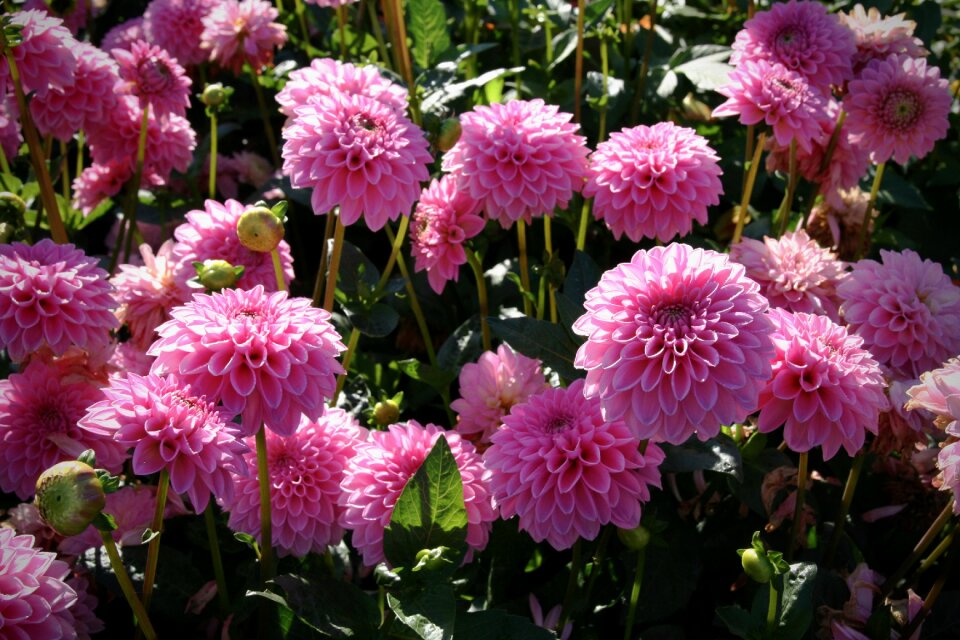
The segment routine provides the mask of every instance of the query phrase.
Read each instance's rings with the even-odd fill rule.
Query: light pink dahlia
[[[483,230],[485,223],[478,213],[478,202],[457,188],[455,178],[446,174],[440,181],[434,180],[422,193],[414,211],[410,228],[411,252],[415,260],[415,271],[426,271],[431,288],[438,294],[442,292],[447,281],[458,281],[460,266],[468,261],[463,245],[465,241],[477,235]]]
[[[892,55],[885,59],[872,61],[857,79],[851,82],[843,104],[848,114],[849,130],[857,142],[870,149],[872,161],[878,164],[893,158],[902,165],[913,156],[921,158],[932,150],[936,141],[945,137],[949,128],[948,118],[951,102],[947,79],[941,79],[939,68],[927,65],[926,59],[903,55]]]
[[[508,103],[477,107],[459,118],[462,130],[459,140],[443,157],[442,169],[454,174],[458,182],[458,187],[483,203],[483,209],[489,218],[500,222],[504,228],[521,219],[531,223],[533,216],[551,215],[556,207],[565,208],[573,194],[581,190],[587,174],[587,150],[585,138],[577,133],[579,125],[570,122],[573,115],[559,111],[558,106],[546,104],[541,98],[528,101],[512,100]]]
[[[6,518],[1,526],[12,527],[17,533],[22,535],[26,534],[34,537],[36,546],[46,551],[55,551],[63,537],[52,528],[41,516],[38,508],[34,502],[23,502],[10,509],[6,510]]]
[[[267,293],[261,285],[248,290],[229,289],[211,295],[195,294],[192,301],[171,311],[171,319],[158,328],[159,337],[147,354],[157,357],[151,372],[158,374],[173,373],[197,393],[214,402],[222,402],[225,415],[242,415],[244,435],[252,435],[263,425],[281,435],[291,435],[300,423],[300,413],[316,420],[323,414],[325,401],[333,395],[336,375],[345,372],[336,358],[346,348],[330,322],[330,312],[312,306],[308,298],[289,298],[286,292]]]
[[[384,529],[389,523],[396,503],[408,481],[417,471],[439,437],[446,438],[461,475],[468,522],[466,540],[469,549],[466,560],[471,559],[473,551],[482,551],[487,544],[493,521],[497,518],[489,489],[490,471],[485,468],[474,446],[452,431],[447,431],[433,424],[422,425],[413,420],[403,423],[390,425],[387,431],[372,431],[368,442],[359,444],[355,456],[348,462],[341,485],[343,490],[338,503],[344,508],[343,525],[352,532],[352,545],[361,553],[365,566],[373,566],[385,560],[383,545]]]
[[[78,43],[61,19],[47,15],[45,11],[33,10],[14,12],[9,17],[11,26],[20,27],[21,42],[10,50],[16,63],[22,85],[26,93],[34,92],[38,95],[44,95],[49,89],[62,90],[72,85],[77,62],[74,52]],[[11,76],[7,60],[4,56],[0,61],[0,87],[6,87]]]
[[[117,305],[105,271],[97,266],[97,262],[71,244],[57,244],[47,238],[32,246],[17,242],[0,246],[0,346],[4,347],[13,361],[20,362],[41,348],[48,348],[58,355],[63,353],[72,345],[94,352],[103,349],[110,341],[109,332],[119,325],[112,312]]]
[[[263,0],[222,0],[202,19],[203,29],[201,36],[201,46],[209,52],[210,59],[222,67],[239,75],[244,64],[248,62],[255,72],[272,63],[275,48],[283,46],[287,40],[286,27],[276,21],[280,15],[270,2]]]
[[[937,423],[940,427],[954,431],[960,431],[957,427],[960,416],[960,358],[951,358],[939,368],[921,374],[919,383],[909,388],[906,393],[909,398],[904,407],[908,410],[924,409],[932,413],[937,417]]]
[[[896,252],[881,250],[881,262],[862,260],[855,264],[849,278],[838,287],[842,317],[852,332],[863,338],[866,347],[880,363],[892,369],[895,375],[903,377],[919,377],[921,373],[938,367],[949,358],[960,353],[960,289],[952,283],[939,264],[923,259],[911,250]]]
[[[378,100],[364,96],[335,93],[318,97],[295,109],[297,117],[284,129],[283,170],[295,188],[313,188],[311,203],[315,214],[325,214],[338,205],[343,225],[353,224],[363,216],[368,227],[374,231],[381,229],[388,220],[395,220],[402,214],[407,215],[420,194],[420,183],[429,179],[428,165],[433,161],[423,132],[402,114]]]
[[[132,43],[130,49],[117,49],[111,53],[118,63],[123,88],[128,93],[137,97],[141,108],[149,108],[161,117],[170,114],[184,116],[189,105],[190,88],[192,81],[186,74],[182,66],[163,48],[143,41]]]
[[[392,82],[381,74],[377,67],[373,65],[358,66],[329,58],[319,58],[311,61],[310,66],[292,71],[285,86],[276,96],[281,112],[291,118],[295,117],[296,108],[304,105],[319,96],[328,96],[335,93],[344,93],[350,95],[362,95],[379,101],[401,114],[406,112],[408,92],[405,88]],[[331,6],[349,3],[332,0]]]
[[[151,38],[146,33],[143,17],[135,17],[127,20],[113,27],[106,33],[101,42],[100,46],[103,51],[108,52],[117,49],[122,49],[129,50],[134,42],[141,40],[150,42]]]
[[[849,13],[837,12],[841,22],[855,34],[856,53],[853,60],[853,72],[856,77],[872,60],[885,59],[891,54],[905,54],[915,58],[925,57],[927,53],[921,40],[913,35],[917,22],[905,19],[905,14],[901,13],[891,16],[883,16],[876,7],[865,8],[857,3]]]
[[[640,453],[638,440],[623,420],[604,420],[598,398],[585,398],[581,378],[565,389],[548,389],[513,407],[491,439],[491,446],[484,454],[484,465],[492,471],[491,489],[504,519],[519,515],[519,526],[538,542],[545,540],[557,550],[569,549],[580,537],[591,541],[608,522],[626,530],[638,527],[641,517],[641,503],[650,500],[650,486],[661,487],[658,466],[664,459],[662,449],[650,443],[644,454]]]
[[[295,433],[286,437],[267,432],[267,457],[270,467],[273,543],[281,555],[305,556],[309,553],[323,553],[329,545],[336,545],[341,541],[344,531],[341,521],[344,508],[338,504],[344,470],[359,444],[367,440],[367,433],[354,418],[340,409],[328,408],[318,420],[314,421],[304,417]],[[229,526],[232,530],[247,533],[260,540],[260,505],[255,446],[252,438],[248,441],[252,452],[243,457],[248,473],[244,475],[233,474],[234,498],[224,501],[225,510],[230,513]]]
[[[86,215],[93,211],[103,200],[116,196],[133,174],[133,170],[128,162],[111,160],[106,164],[95,163],[83,170],[74,180],[72,184],[74,195],[74,206],[78,208]]]
[[[139,375],[147,375],[150,371],[154,358],[146,354],[146,351],[141,349],[129,342],[119,342],[111,355],[108,366],[115,375],[121,375],[124,373],[135,373]]]
[[[607,225],[618,239],[624,234],[636,243],[645,237],[667,242],[677,235],[682,236],[690,234],[694,220],[705,226],[708,220],[707,207],[718,204],[723,190],[719,177],[722,173],[716,153],[693,129],[678,126],[670,122],[662,122],[649,127],[643,125],[613,133],[607,141],[600,143],[592,155],[588,179],[583,191],[584,197],[593,197],[593,215]]]
[[[630,261],[604,273],[598,285],[586,293],[585,314],[574,323],[573,330],[589,339],[578,350],[574,365],[587,371],[584,392],[587,398],[599,397],[606,421],[624,420],[638,438],[681,444],[695,433],[702,441],[718,435],[721,426],[741,422],[756,409],[758,394],[770,376],[773,348],[768,337],[773,328],[766,314],[768,304],[757,283],[746,277],[744,268],[719,253],[677,243],[637,252]]]
[[[55,2],[51,0],[28,0],[22,5],[25,10],[40,10],[51,16],[62,19],[64,24],[73,34],[77,34],[87,24],[88,13],[93,13],[95,7],[90,6],[86,0],[69,0],[65,2]]]
[[[938,454],[937,465],[942,474],[941,490],[952,492],[954,509],[954,514],[960,514],[960,499],[956,496],[960,496],[960,438],[960,431],[957,427],[957,423],[954,423],[948,434],[953,437],[951,442],[943,447]]]
[[[149,41],[163,48],[184,67],[199,65],[207,60],[208,52],[201,47],[201,37],[204,29],[203,20],[217,4],[216,0],[151,0],[143,16],[145,30],[149,35]]]

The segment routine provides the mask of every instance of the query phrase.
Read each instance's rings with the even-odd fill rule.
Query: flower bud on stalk
[[[239,240],[244,247],[256,252],[268,253],[274,250],[284,237],[284,228],[282,219],[275,214],[272,210],[264,206],[257,205],[243,213],[237,223],[237,232]]]
[[[106,504],[104,490],[96,471],[90,466],[82,462],[74,460],[59,463],[46,470],[37,480],[35,501],[41,516],[55,531],[65,536],[77,535],[86,530]]]

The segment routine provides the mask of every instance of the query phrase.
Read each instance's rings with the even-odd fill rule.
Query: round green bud
[[[204,261],[201,265],[197,266],[197,277],[202,286],[210,291],[219,291],[226,288],[230,288],[234,287],[243,270],[235,267],[226,260],[210,259]]]
[[[441,124],[439,132],[437,136],[436,145],[441,152],[449,151],[457,142],[461,134],[461,126],[459,120],[455,118],[447,118]]]
[[[94,469],[85,463],[74,460],[59,463],[46,470],[37,480],[35,501],[41,516],[55,531],[65,536],[78,535],[84,531],[105,506],[105,495],[100,481]]]
[[[651,537],[649,530],[642,525],[632,529],[617,529],[617,535],[621,542],[629,549],[636,551],[643,549],[649,544]]]
[[[416,562],[415,566],[419,569],[425,569],[429,571],[441,570],[445,565],[449,564],[443,557],[443,553],[446,549],[444,546],[432,549],[422,549],[418,551],[415,557]]]
[[[201,95],[201,101],[204,105],[213,107],[220,106],[224,102],[226,95],[223,85],[220,83],[214,83],[206,86]]]
[[[769,582],[775,572],[774,567],[765,555],[761,555],[754,548],[750,548],[743,551],[741,558],[742,566],[746,574],[751,578],[759,583],[765,584]]]
[[[26,209],[26,205],[22,198],[11,192],[0,192],[0,220],[15,223],[21,222]]]
[[[284,237],[284,227],[282,222],[269,208],[256,206],[242,214],[237,225],[237,232],[241,244],[252,251],[266,253],[273,251]]]
[[[386,399],[375,404],[373,411],[373,418],[375,423],[379,426],[385,426],[398,422],[400,415],[400,407],[393,399]]]

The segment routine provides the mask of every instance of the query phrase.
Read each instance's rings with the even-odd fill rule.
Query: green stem
[[[277,291],[286,291],[287,289],[284,277],[283,268],[278,251],[275,247],[271,252],[272,261],[273,265],[277,288]]]
[[[552,227],[552,217],[546,214],[543,219],[544,221],[544,230],[545,246],[548,257],[548,261],[552,262],[553,254]],[[549,298],[550,320],[553,324],[558,321],[556,300],[556,289],[552,281],[549,284]]]
[[[137,620],[138,625],[147,640],[156,640],[157,636],[146,610],[137,596],[136,592],[123,564],[115,543],[110,533],[103,531],[99,531],[115,575],[123,593]]]
[[[466,252],[467,258],[476,279],[478,293],[479,311],[481,325],[482,343],[484,351],[492,351],[492,345],[489,324],[488,325],[489,307],[485,278],[479,257],[471,248],[467,248]]]
[[[60,141],[61,163],[61,181],[62,195],[66,203],[71,203],[71,197],[69,173],[68,152],[67,143]]]
[[[876,171],[864,216],[859,249],[857,253],[857,259],[861,258],[866,254],[869,243],[870,235],[870,228],[880,186],[883,178],[886,162],[877,165]]]
[[[577,235],[576,248],[579,252],[585,250],[585,245],[589,221],[591,206],[591,200],[584,198]]]
[[[857,484],[867,455],[861,452],[854,457],[846,482],[842,496],[840,511],[824,558],[824,564],[827,568],[831,566],[846,524],[846,519],[850,509]]]
[[[656,33],[655,29],[657,17],[657,0],[652,0],[650,4],[650,21],[649,32],[646,40],[644,52],[636,83],[630,114],[630,122],[634,123],[638,122],[641,107],[643,102],[645,80],[649,69],[649,65]]]
[[[578,123],[581,122],[582,112],[582,107],[581,103],[583,80],[583,61],[585,18],[585,0],[577,0],[577,38],[575,56],[574,99],[574,121]]]
[[[632,630],[636,616],[636,611],[642,584],[642,580],[645,567],[646,547],[637,550],[637,562],[630,598],[625,628],[624,639],[629,640],[632,636]]]
[[[377,14],[375,0],[370,0],[367,4],[371,25],[371,29],[375,38],[381,58],[381,63],[388,68],[391,68],[390,56],[387,50],[380,26],[379,18]]]
[[[594,554],[588,584],[582,601],[589,611],[590,600],[594,587],[598,577],[602,572],[602,566],[606,556],[607,547],[614,530],[614,524],[605,526],[597,548]]]
[[[335,407],[344,386],[346,377],[349,371],[353,355],[356,349],[360,335],[359,330],[353,326],[348,340],[347,347],[342,359],[342,365],[345,371],[337,377],[335,392],[329,403],[329,407]]]
[[[405,282],[405,287],[409,297],[409,302],[422,336],[430,363],[434,367],[438,367],[433,341],[408,270],[404,258],[399,254],[397,258],[397,263]],[[390,226],[386,225],[384,228],[391,243],[396,242],[396,238]]]
[[[789,148],[788,175],[788,183],[786,191],[778,213],[778,226],[777,237],[781,237],[786,230],[791,216],[792,206],[798,179],[797,162],[797,139],[792,138]]]
[[[229,609],[229,598],[227,585],[220,550],[213,509],[213,501],[211,500],[204,511],[204,519],[214,572],[217,589],[219,605],[221,614],[225,614]]]
[[[155,581],[160,549],[160,540],[162,532],[164,513],[169,487],[169,474],[167,469],[161,469],[156,494],[156,504],[151,529],[154,535],[150,541],[148,547],[143,589],[143,604],[145,609],[149,610]]]
[[[943,539],[938,545],[921,563],[913,577],[913,581],[916,581],[919,576],[924,573],[947,551],[956,535],[956,531],[953,531]]]
[[[549,67],[553,63],[554,57],[554,50],[551,19],[548,14],[544,22],[545,44],[545,67]]]
[[[77,157],[75,175],[80,176],[84,169],[84,158],[85,136],[84,131],[81,129],[77,134]]]
[[[527,252],[526,231],[526,224],[523,219],[519,219],[516,224],[519,249],[519,265],[521,282],[524,290],[523,295],[523,304],[525,316],[533,316],[532,304],[529,298],[526,294],[531,291],[531,287]]]
[[[562,629],[570,618],[571,611],[574,602],[578,584],[578,578],[581,567],[582,545],[582,539],[578,538],[574,544],[572,551],[572,555],[570,571],[560,617],[557,628]]]
[[[396,264],[397,258],[407,235],[409,224],[409,216],[402,216],[397,231],[391,244],[391,252],[387,262],[382,272],[373,296],[375,300],[378,299],[387,285],[394,269]]]
[[[211,112],[210,117],[210,155],[209,164],[208,193],[210,199],[215,199],[216,195],[217,156],[218,150],[218,142],[217,117],[216,113]]]
[[[939,576],[927,595],[920,610],[909,623],[900,636],[902,638],[911,638],[925,619],[932,609],[940,594],[947,580],[951,575],[956,564],[958,555],[960,555],[960,535],[955,535],[951,544],[948,557]]]
[[[602,91],[601,100],[603,101],[599,109],[599,122],[597,143],[603,142],[606,134],[607,105],[606,101],[608,93],[608,79],[609,71],[608,56],[607,39],[606,35],[601,35],[600,42],[601,71],[602,75]],[[631,0],[626,0],[628,5]]]
[[[633,0],[623,0],[623,24],[625,28],[624,37],[623,59],[631,61],[633,52],[633,42],[632,19]]]
[[[10,166],[5,154],[0,147],[0,169],[6,177],[12,177]]]
[[[310,37],[308,25],[306,21],[305,10],[302,0],[295,0],[294,10],[297,17],[303,41],[308,55],[312,55],[312,47],[310,41]]]
[[[800,530],[806,489],[806,485],[808,474],[808,452],[802,452],[799,454],[798,477],[798,482],[795,506],[792,523],[787,555],[788,561],[792,560]]]
[[[255,436],[258,468],[260,507],[260,525],[261,539],[260,543],[261,555],[260,561],[261,587],[265,588],[268,581],[274,577],[274,556],[272,544],[271,497],[271,485],[268,454],[265,431],[266,427],[261,424]]]
[[[141,124],[134,175],[129,191],[127,205],[127,222],[126,235],[123,258],[124,263],[128,262],[132,250],[133,240],[138,231],[136,216],[139,189],[145,160],[147,137],[149,122],[149,102],[144,108]]]
[[[755,135],[755,125],[748,125],[746,131],[744,167],[742,179],[742,191],[745,190],[748,176],[748,171],[754,151]]]
[[[347,56],[346,33],[345,29],[347,20],[346,9],[346,5],[339,5],[336,9],[338,27],[339,45],[341,61],[346,61],[348,56]]]
[[[749,164],[746,183],[743,192],[741,202],[736,215],[736,224],[732,239],[730,244],[735,244],[740,241],[749,209],[749,205],[753,190],[766,136],[766,132],[761,132],[758,137],[755,144],[753,156]]]
[[[919,560],[922,555],[951,520],[953,513],[953,499],[951,498],[943,510],[927,530],[910,554],[900,566],[885,582],[882,586],[880,592],[881,599],[885,598],[896,588],[898,583],[906,576],[910,568]]]
[[[520,67],[521,54],[520,49],[520,0],[509,0],[509,8],[511,27],[511,59],[513,67]],[[522,81],[521,74],[519,71],[514,77],[515,81],[516,91],[518,97],[522,97]]]
[[[345,228],[339,215],[331,212],[327,215],[336,215],[336,223],[333,246],[325,284],[323,308],[328,312],[332,312],[335,298],[336,286],[343,244],[344,240]]]
[[[249,71],[256,96],[270,151],[273,162],[275,168],[279,168],[282,164],[279,149],[273,128],[270,119],[270,115],[262,88],[260,82],[258,72],[249,66]]]
[[[313,293],[313,306],[319,307],[323,298],[326,269],[326,260],[329,242],[333,234],[336,217],[331,211],[326,217],[324,235],[321,247],[320,258]]]
[[[776,630],[778,623],[777,617],[779,601],[779,593],[775,585],[775,578],[771,578],[769,582],[769,588],[768,607],[766,621],[768,634],[773,634]]]

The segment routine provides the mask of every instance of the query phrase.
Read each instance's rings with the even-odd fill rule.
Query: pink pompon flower
[[[127,20],[113,27],[106,33],[101,42],[101,49],[106,52],[112,51],[115,49],[122,49],[129,50],[133,43],[140,40],[151,41],[146,32],[144,17],[135,17]]]
[[[863,341],[824,316],[773,309],[769,314],[776,328],[772,336],[775,351],[772,361],[773,376],[760,395],[759,431],[766,433],[784,426],[784,438],[791,451],[804,452],[822,445],[824,459],[832,458],[842,446],[853,457],[863,446],[866,430],[876,435],[879,413],[887,408],[884,379],[880,368],[869,352],[862,348]]]
[[[717,91],[729,99],[714,110],[713,117],[737,115],[741,124],[752,125],[764,123],[773,128],[773,137],[781,146],[788,146],[795,139],[799,148],[808,153],[812,153],[812,144],[824,138],[822,120],[827,117],[827,102],[820,90],[810,85],[804,76],[776,62],[771,63],[763,59],[743,60],[729,76],[728,83]]]
[[[943,428],[955,431],[960,431],[956,426],[960,418],[960,358],[950,358],[942,367],[925,372],[920,376],[919,383],[909,388],[906,393],[909,398],[904,409],[911,410],[922,409],[930,412],[937,416],[937,424]]]
[[[585,138],[577,133],[579,125],[570,122],[572,116],[538,98],[528,101],[512,100],[507,103],[476,107],[460,117],[462,132],[458,141],[443,157],[443,170],[455,174],[459,187],[481,202],[485,213],[490,219],[499,221],[504,228],[521,219],[531,223],[533,216],[552,215],[554,209],[566,207],[574,193],[581,191],[587,172],[587,151]]]
[[[286,437],[267,432],[267,457],[270,470],[273,544],[281,556],[288,555],[303,557],[310,553],[323,553],[329,545],[336,545],[341,541],[344,531],[341,521],[344,508],[338,504],[344,470],[359,444],[367,440],[367,431],[352,417],[340,409],[328,408],[316,422],[304,417],[295,433]],[[234,498],[224,501],[225,510],[229,512],[229,526],[232,530],[249,534],[260,540],[260,504],[255,447],[252,437],[249,441],[251,452],[243,457],[249,471],[244,475],[234,474]]]
[[[385,560],[383,545],[384,528],[389,524],[395,505],[408,481],[417,472],[439,437],[446,438],[461,475],[468,522],[466,540],[469,549],[466,560],[470,560],[474,551],[481,551],[486,547],[493,521],[497,518],[489,489],[490,471],[485,468],[473,445],[452,431],[447,431],[433,424],[422,425],[413,420],[403,423],[390,425],[387,431],[372,431],[368,442],[358,445],[355,456],[348,462],[341,485],[342,491],[339,502],[344,509],[343,525],[352,532],[352,545],[361,553],[364,565],[373,566]]]
[[[503,419],[503,425],[491,438],[491,446],[484,454],[484,465],[492,471],[491,489],[504,519],[519,515],[519,526],[538,542],[545,540],[557,550],[569,549],[580,538],[592,541],[607,522],[625,530],[638,527],[641,517],[641,503],[650,500],[650,486],[661,487],[658,465],[664,460],[664,453],[657,445],[650,443],[643,455],[639,450],[639,442],[623,420],[604,420],[598,398],[584,398],[581,378],[565,389],[548,389],[513,407]]]
[[[141,108],[149,108],[159,116],[173,114],[184,116],[189,103],[191,80],[186,74],[182,66],[176,62],[164,48],[141,41],[132,44],[129,50],[119,49],[111,52],[119,65],[119,71],[125,91],[138,98]]]
[[[707,208],[718,203],[723,190],[719,177],[722,173],[716,153],[693,129],[678,126],[670,122],[662,122],[649,127],[643,125],[613,133],[607,141],[600,143],[592,155],[588,181],[583,191],[584,197],[594,197],[593,215],[607,225],[618,239],[624,234],[636,243],[645,237],[667,242],[677,235],[682,236],[690,234],[694,220],[704,226],[708,221]]]
[[[879,164],[892,158],[903,165],[913,156],[920,159],[933,149],[935,142],[945,137],[949,128],[948,117],[952,100],[947,80],[941,78],[939,68],[927,65],[926,59],[903,55],[892,55],[885,59],[873,61],[865,68],[859,78],[851,82],[843,104],[848,114],[849,131],[857,142],[870,149],[872,162]]]
[[[310,66],[292,71],[284,88],[275,97],[282,113],[289,117],[294,117],[296,108],[304,105],[318,96],[330,95],[337,92],[352,95],[362,95],[379,101],[401,114],[406,111],[408,92],[405,88],[392,82],[381,74],[378,68],[373,65],[358,66],[329,58],[319,58],[311,61]],[[331,6],[349,3],[336,0],[332,0]]]
[[[331,313],[312,306],[308,298],[289,298],[286,292],[267,293],[261,285],[248,290],[229,289],[211,295],[195,294],[191,302],[170,311],[171,319],[157,329],[159,337],[147,353],[156,357],[152,370],[156,374],[174,373],[197,393],[222,404],[226,415],[242,415],[244,436],[252,435],[263,425],[281,435],[291,435],[300,423],[300,413],[314,419],[323,414],[325,401],[333,396],[336,375],[345,372],[336,358],[346,348],[330,322]]]
[[[78,43],[61,19],[47,15],[45,11],[33,10],[13,12],[9,17],[11,26],[20,27],[21,42],[10,49],[16,65],[24,91],[28,93],[34,92],[38,95],[44,95],[49,89],[62,90],[72,85],[77,62],[74,52]],[[11,77],[8,60],[4,56],[0,61],[0,86],[6,87]]]
[[[440,181],[434,180],[422,193],[414,212],[410,228],[411,252],[415,260],[415,271],[426,271],[431,288],[438,294],[442,292],[447,281],[458,281],[460,266],[468,261],[463,245],[465,241],[477,235],[483,230],[485,223],[478,213],[478,203],[456,187],[456,181],[451,175],[444,175]]]
[[[209,53],[201,45],[201,38],[204,29],[203,20],[217,4],[216,0],[151,0],[143,16],[145,32],[149,34],[149,41],[163,48],[184,67],[198,65],[206,61]]]
[[[476,363],[465,364],[460,371],[459,382],[462,397],[451,403],[451,408],[458,413],[457,431],[466,437],[475,438],[481,444],[488,444],[491,436],[500,426],[502,419],[512,407],[547,388],[540,361],[515,352],[508,344],[501,344],[496,352],[488,351],[482,354]]]
[[[669,246],[637,251],[631,260],[604,273],[598,285],[586,293],[585,312],[573,325],[573,331],[588,338],[576,353],[575,366],[587,371],[584,393],[588,398],[599,397],[606,421],[624,420],[639,439],[680,444],[696,433],[702,441],[717,435],[721,426],[741,422],[756,409],[759,393],[769,378],[773,351],[769,336],[773,327],[766,315],[768,304],[757,283],[746,277],[744,267],[730,261],[726,255],[673,242]]]
[[[778,239],[766,237],[761,241],[745,238],[730,247],[730,259],[745,266],[746,275],[761,285],[761,292],[768,300],[771,306],[793,311],[825,315],[839,323],[839,302],[836,292],[836,287],[846,275],[844,266],[831,251],[823,248],[802,230],[786,233]]]
[[[343,225],[352,225],[362,217],[373,232],[381,229],[388,220],[396,220],[401,214],[407,215],[420,194],[420,183],[429,179],[428,165],[433,161],[423,132],[402,114],[378,100],[361,95],[346,95],[338,92],[327,96],[319,96],[295,109],[296,117],[284,130],[283,170],[295,188],[313,188],[311,203],[315,214],[325,214],[338,205]]]
[[[912,378],[941,365],[945,360],[960,353],[960,287],[955,286],[939,264],[923,259],[911,250],[896,252],[881,250],[881,262],[862,260],[855,264],[851,274],[838,288],[842,317],[852,332],[863,338],[866,347],[880,363],[892,369],[897,376]]]
[[[74,206],[79,208],[86,216],[106,199],[116,196],[133,174],[133,170],[127,162],[119,162],[112,160],[105,164],[95,163],[85,169],[74,180],[72,184],[74,195]]]
[[[212,61],[238,75],[246,62],[255,72],[272,63],[275,48],[283,46],[287,40],[286,27],[278,22],[279,13],[270,2],[263,0],[222,0],[202,20],[201,46],[208,51]]]
[[[97,266],[97,262],[71,244],[57,244],[47,238],[32,246],[17,242],[0,246],[0,346],[6,348],[12,360],[19,363],[41,348],[47,348],[60,355],[72,345],[94,352],[103,349],[110,341],[109,332],[119,325],[112,312],[117,306],[105,271]]]
[[[905,19],[904,13],[884,17],[876,7],[864,8],[862,4],[857,4],[848,13],[837,12],[841,22],[853,32],[855,38],[856,50],[853,61],[853,72],[856,77],[872,60],[883,59],[892,54],[905,54],[915,58],[925,57],[927,53],[921,40],[913,35],[917,22]]]

